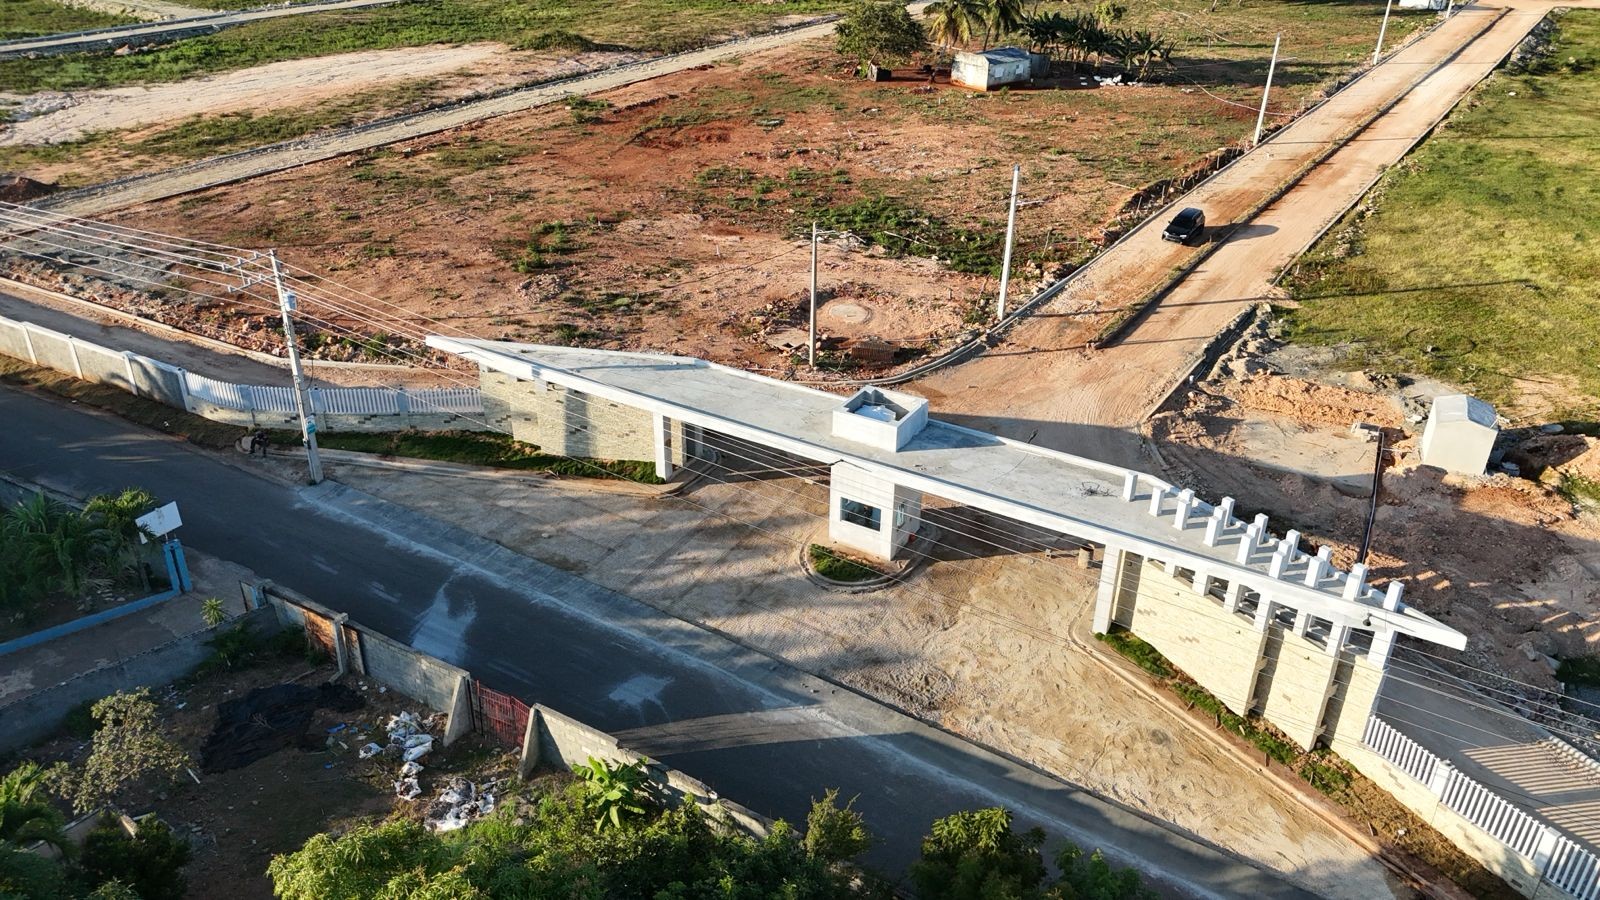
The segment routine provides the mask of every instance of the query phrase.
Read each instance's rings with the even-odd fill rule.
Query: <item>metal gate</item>
[[[472,699],[474,728],[507,746],[520,747],[524,739],[530,713],[529,706],[517,698],[485,686],[475,678],[472,683]]]

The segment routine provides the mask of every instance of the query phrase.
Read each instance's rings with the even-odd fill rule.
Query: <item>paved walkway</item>
[[[0,43],[0,59],[25,56],[48,55],[119,47],[128,45],[141,46],[192,35],[210,33],[256,21],[315,13],[347,11],[397,3],[404,0],[326,0],[322,2],[299,3],[245,10],[221,12],[194,10],[198,15],[163,19],[156,23],[121,26],[85,32],[25,38]]]
[[[1034,317],[1018,325],[1005,343],[979,358],[914,383],[912,389],[931,398],[938,414],[1005,435],[1111,462],[1140,465],[1138,427],[1191,370],[1214,338],[1243,311],[1267,296],[1281,268],[1297,257],[1332,222],[1354,205],[1386,168],[1396,162],[1489,73],[1548,11],[1549,4],[1532,3],[1512,8],[1474,5],[1409,45],[1312,112],[1306,114],[1219,176],[1173,204],[1205,208],[1213,224],[1241,223],[1234,235],[1114,346],[1090,352],[1084,344],[1110,312],[1157,287],[1191,252],[1158,237],[1163,221],[1153,221],[1096,260],[1088,271]],[[1247,223],[1238,221],[1286,180],[1369,120],[1358,136],[1315,168],[1287,194]]]

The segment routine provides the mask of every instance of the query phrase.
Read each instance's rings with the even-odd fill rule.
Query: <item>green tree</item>
[[[983,47],[988,48],[993,40],[998,41],[1006,35],[1017,31],[1022,25],[1025,18],[1022,0],[981,0],[981,16],[984,29]]]
[[[149,586],[142,563],[144,542],[153,537],[135,521],[156,507],[155,497],[143,489],[129,488],[117,494],[100,495],[90,499],[85,507],[83,515],[97,532],[112,578],[124,577],[131,573],[146,590]]]
[[[4,842],[0,842],[0,900],[69,900],[72,896],[67,876],[62,866],[54,861]]]
[[[112,881],[122,882],[143,900],[181,900],[186,890],[186,881],[181,871],[192,855],[188,844],[176,836],[161,821],[150,819],[131,837],[117,824],[106,822],[87,835],[81,854],[80,866],[92,882],[99,885]]]
[[[935,0],[924,11],[928,35],[942,47],[949,49],[969,43],[977,30],[985,20],[983,0]]]
[[[863,74],[870,63],[896,64],[905,62],[928,48],[928,37],[923,25],[912,17],[903,4],[892,0],[863,0],[854,6],[836,28],[836,48],[838,53],[857,61],[859,74]]]
[[[171,778],[181,774],[191,761],[188,755],[170,739],[160,721],[159,712],[147,689],[141,688],[131,692],[119,692],[96,702],[91,709],[91,716],[100,724],[92,739],[91,750],[80,772],[62,767],[53,780],[59,793],[69,798],[78,812],[86,812],[111,802],[129,786],[145,778]]]
[[[1046,871],[1040,848],[1046,837],[1038,827],[1020,834],[1013,831],[1011,811],[999,807],[955,813],[932,823],[930,834],[923,839],[921,858],[911,868],[910,875],[921,900],[1020,900],[1041,897]]]
[[[1151,900],[1159,896],[1153,891],[1143,886],[1140,875],[1132,868],[1113,868],[1098,850],[1086,856],[1080,847],[1068,842],[1057,855],[1056,864],[1062,874],[1052,891],[1052,900]]]
[[[820,800],[814,800],[808,817],[804,845],[808,854],[825,862],[836,863],[851,860],[870,847],[871,837],[860,814],[853,809],[854,797],[841,808],[837,804],[838,789],[828,789]]]

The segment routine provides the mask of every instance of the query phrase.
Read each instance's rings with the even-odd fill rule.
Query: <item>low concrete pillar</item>
[[[1288,542],[1280,542],[1271,559],[1268,572],[1269,576],[1276,579],[1282,577],[1287,566],[1292,550]]]
[[[1108,633],[1111,626],[1119,595],[1126,558],[1126,551],[1107,545],[1104,552],[1092,623],[1093,632],[1099,634]]]
[[[1360,599],[1366,586],[1367,565],[1358,562],[1352,565],[1346,579],[1342,594],[1343,599],[1349,601],[1356,601]]]
[[[1296,636],[1305,637],[1312,618],[1305,610],[1295,609],[1292,630]]]
[[[526,780],[540,763],[541,716],[538,707],[530,707],[519,762],[519,778]]]
[[[1138,474],[1132,471],[1125,471],[1124,475],[1122,491],[1122,499],[1126,502],[1131,502],[1135,500],[1137,494]]]
[[[1263,596],[1258,603],[1253,622],[1253,627],[1259,632],[1265,632],[1272,623],[1275,604],[1268,598]]]
[[[1348,637],[1349,626],[1337,623],[1331,625],[1325,649],[1330,655],[1338,655]]]
[[[1402,604],[1404,586],[1402,582],[1396,580],[1388,582],[1383,602],[1383,608],[1390,611],[1398,611]]]
[[[666,417],[660,414],[653,414],[652,419],[654,458],[657,477],[666,480],[672,478],[673,468],[668,440],[668,423]]]
[[[349,653],[345,633],[345,625],[349,620],[348,613],[340,613],[331,618],[331,628],[339,677],[349,674]]]
[[[1327,575],[1331,562],[1331,548],[1325,546],[1318,549],[1318,554],[1310,560],[1304,578],[1304,583],[1310,587],[1317,587]]]
[[[1394,645],[1394,634],[1392,630],[1385,629],[1380,631],[1374,631],[1373,638],[1367,656],[1368,662],[1376,668],[1385,669]]]
[[[448,746],[472,730],[471,681],[464,675],[459,677],[454,691],[443,738],[443,745]]]
[[[1161,516],[1163,509],[1165,500],[1169,493],[1169,489],[1156,484],[1152,490],[1149,507],[1149,513],[1153,516]]]
[[[1173,523],[1175,528],[1182,530],[1187,528],[1195,503],[1195,495],[1192,489],[1184,488],[1178,495],[1177,507],[1175,511]]]
[[[1224,606],[1225,612],[1232,613],[1236,612],[1243,599],[1244,592],[1249,588],[1242,583],[1236,581],[1231,583],[1225,593]]]
[[[1078,568],[1086,570],[1092,567],[1093,553],[1092,547],[1084,546],[1078,549],[1077,554]]]
[[[1207,519],[1204,540],[1205,546],[1217,546],[1225,521],[1222,516],[1222,511],[1219,507],[1213,513],[1211,517]]]
[[[1239,545],[1236,556],[1236,561],[1241,564],[1248,564],[1259,545],[1262,532],[1259,523],[1252,523],[1247,527]]]
[[[1263,513],[1255,516],[1253,520],[1253,524],[1256,529],[1258,537],[1258,541],[1265,541],[1269,533],[1269,520],[1267,515]]]
[[[1225,528],[1232,519],[1236,503],[1235,499],[1230,496],[1224,496],[1217,507],[1218,514],[1223,522]]]
[[[1280,546],[1284,546],[1288,547],[1287,562],[1291,564],[1298,560],[1300,551],[1299,546],[1301,537],[1301,533],[1297,530],[1290,529],[1285,535]]]

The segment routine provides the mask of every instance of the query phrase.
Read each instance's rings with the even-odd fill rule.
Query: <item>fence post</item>
[[[180,398],[186,411],[193,413],[195,411],[191,395],[188,384],[188,372],[179,366],[177,369]]]
[[[443,739],[444,746],[448,746],[462,736],[470,732],[472,728],[472,712],[471,683],[468,676],[461,675],[455,689]]]
[[[340,613],[332,617],[331,627],[339,676],[343,677],[349,673],[349,652],[344,629],[349,617],[347,613]]]
[[[38,360],[32,337],[30,325],[25,322],[20,324],[29,356],[30,361],[37,366]]]
[[[1555,852],[1557,841],[1560,835],[1554,828],[1547,825],[1542,827],[1542,833],[1538,842],[1535,846],[1531,861],[1533,869],[1542,881],[1547,874]]]
[[[1436,766],[1431,780],[1428,787],[1431,792],[1442,800],[1449,782],[1450,775],[1456,770],[1451,764],[1441,759]]]
[[[519,777],[525,780],[540,763],[540,748],[541,722],[539,706],[530,706],[519,765]]]
[[[83,371],[77,347],[77,340],[68,334],[65,338],[73,364],[75,376],[82,381],[83,378]]]

